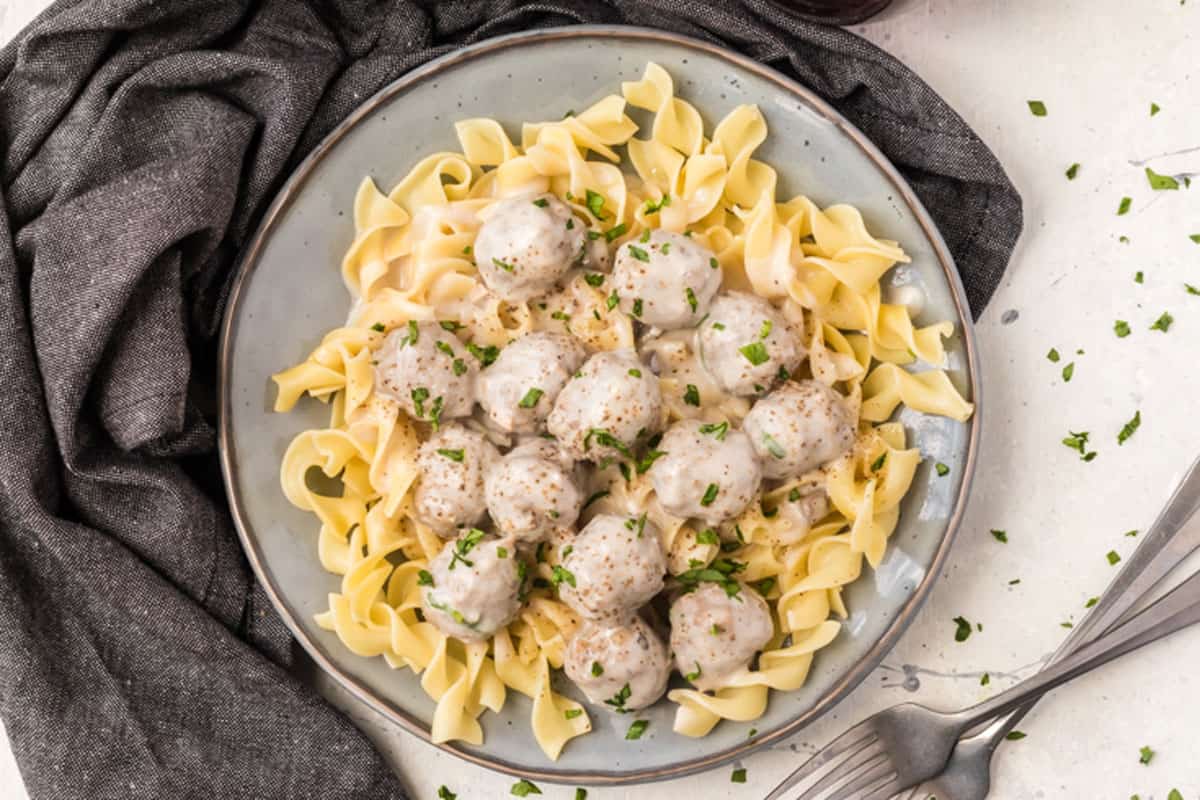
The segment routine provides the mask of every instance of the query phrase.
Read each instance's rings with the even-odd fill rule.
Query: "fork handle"
[[[1095,606],[1071,632],[1050,659],[1051,664],[1059,661],[1085,644],[1130,618],[1130,613],[1146,594],[1189,555],[1200,547],[1200,478],[1200,456],[1190,466],[1165,506],[1142,538],[1140,543]],[[1033,707],[1031,703],[1005,718],[997,720],[980,735],[993,750]]]
[[[1142,646],[1200,621],[1200,573],[1198,571],[1165,596],[1111,633],[1087,645],[1015,687],[991,699],[953,715],[965,731],[996,716],[1004,714],[1089,671]]]

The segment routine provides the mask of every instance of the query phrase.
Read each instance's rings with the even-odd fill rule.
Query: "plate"
[[[243,255],[224,324],[220,363],[222,465],[231,509],[250,563],[288,626],[319,665],[356,696],[406,730],[427,740],[434,706],[411,672],[390,669],[382,658],[358,658],[313,621],[340,582],[317,563],[314,517],[289,505],[279,486],[280,461],[290,440],[303,429],[327,425],[327,407],[309,400],[285,416],[271,412],[275,391],[269,375],[304,359],[327,331],[343,323],[350,303],[338,267],[353,235],[351,212],[356,188],[365,174],[386,188],[398,181],[418,159],[437,150],[458,150],[452,123],[464,117],[492,116],[516,133],[522,121],[556,118],[618,90],[621,81],[638,79],[651,59],[675,76],[677,93],[697,106],[709,126],[738,104],[757,103],[767,118],[771,134],[756,155],[779,170],[781,197],[802,191],[820,205],[847,202],[860,209],[872,233],[901,242],[913,263],[896,267],[884,281],[885,291],[916,285],[926,297],[918,325],[949,318],[957,331],[947,342],[947,373],[962,395],[976,404],[975,416],[967,424],[904,410],[898,416],[926,458],[918,472],[884,562],[848,588],[847,603],[852,613],[837,641],[818,653],[807,684],[793,693],[773,692],[767,714],[750,724],[722,723],[706,738],[691,739],[672,733],[673,705],[663,703],[638,715],[651,725],[637,745],[623,740],[629,719],[596,712],[593,733],[572,741],[557,762],[548,761],[535,742],[529,724],[530,702],[512,691],[502,714],[484,713],[485,742],[480,748],[451,742],[440,746],[476,764],[538,780],[596,785],[666,779],[714,767],[793,734],[830,709],[876,667],[908,626],[935,580],[960,520],[972,473],[979,429],[979,392],[972,332],[965,295],[947,248],[910,187],[871,142],[818,97],[771,69],[712,44],[654,30],[622,27],[574,26],[505,36],[454,52],[413,71],[369,99],[316,148],[284,186]],[[947,477],[935,477],[932,464],[939,461],[951,467]],[[567,694],[583,699],[558,675]]]

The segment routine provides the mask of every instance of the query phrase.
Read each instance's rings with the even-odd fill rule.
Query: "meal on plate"
[[[680,735],[703,736],[722,720],[752,721],[765,711],[770,690],[791,691],[803,685],[815,653],[839,635],[843,587],[880,562],[921,458],[891,417],[899,405],[964,421],[973,411],[940,369],[951,322],[916,328],[909,305],[886,302],[879,279],[906,255],[897,243],[872,237],[854,207],[819,208],[803,195],[780,202],[775,169],[752,156],[768,132],[757,106],[735,107],[707,135],[698,109],[675,96],[671,76],[651,63],[643,77],[577,114],[522,126],[519,146],[494,119],[466,119],[455,125],[462,151],[430,154],[385,195],[368,177],[354,200],[355,237],[341,268],[353,301],[346,325],[329,333],[306,361],[277,375],[277,411],[287,411],[306,393],[331,405],[330,426],[298,434],[283,457],[282,484],[289,501],[319,518],[318,557],[342,582],[317,620],[355,653],[415,672],[436,704],[432,739],[482,743],[482,710],[500,711],[510,688],[532,699],[532,733],[549,758],[591,727],[591,713],[629,714],[631,739],[647,729],[636,713],[664,698],[677,705],[674,727]],[[580,703],[552,689],[551,671],[561,669],[578,690]],[[308,478],[313,467],[340,481],[340,491],[318,491]],[[638,130],[629,107],[647,112],[648,129]]]

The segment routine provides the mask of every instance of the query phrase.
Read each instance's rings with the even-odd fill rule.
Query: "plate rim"
[[[626,25],[579,24],[516,32],[486,39],[437,57],[391,81],[356,108],[314,147],[283,183],[238,258],[222,321],[218,357],[218,450],[223,483],[235,529],[252,571],[291,633],[317,665],[339,685],[390,722],[430,744],[478,766],[515,776],[553,783],[578,783],[596,786],[615,786],[673,779],[712,769],[784,740],[819,719],[850,694],[880,664],[910,626],[932,590],[960,528],[975,475],[982,425],[981,378],[973,323],[962,281],[948,248],[931,216],[899,171],[871,140],[814,91],[771,67],[714,42],[658,29]],[[809,709],[778,728],[731,747],[669,765],[623,772],[529,768],[448,742],[434,743],[424,723],[380,696],[334,664],[318,643],[307,636],[270,580],[240,500],[230,419],[233,408],[229,373],[242,293],[258,263],[262,249],[281,214],[288,208],[319,162],[359,123],[394,96],[457,65],[502,50],[550,41],[585,38],[607,38],[662,42],[685,47],[725,61],[774,84],[832,124],[867,156],[890,182],[926,236],[950,288],[965,356],[963,368],[975,407],[969,425],[962,477],[945,532],[925,575],[869,652],[849,669]]]

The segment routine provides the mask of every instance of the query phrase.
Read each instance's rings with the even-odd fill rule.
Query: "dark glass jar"
[[[893,0],[772,0],[778,5],[809,20],[835,25],[848,25],[861,22],[878,13],[890,4]]]

